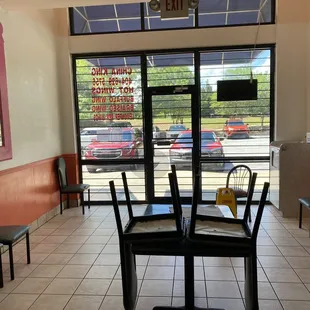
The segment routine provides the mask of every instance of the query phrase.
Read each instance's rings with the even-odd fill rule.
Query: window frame
[[[69,16],[70,36],[83,36],[94,35],[113,34],[136,33],[142,32],[165,31],[177,31],[182,30],[199,29],[203,29],[207,28],[211,29],[214,28],[235,27],[256,26],[260,23],[250,23],[240,24],[226,25],[204,26],[199,26],[199,5],[195,12],[195,18],[193,27],[170,28],[154,29],[146,29],[145,25],[144,2],[140,4],[140,14],[141,30],[117,31],[118,32],[113,31],[105,32],[75,33],[74,28],[74,16],[73,12],[74,8],[72,7],[69,8]],[[271,22],[266,22],[260,24],[262,25],[271,25],[276,24],[276,0],[271,0]]]
[[[275,67],[276,69],[275,62],[276,55],[275,53],[276,45],[271,43],[267,43],[269,44],[247,45],[225,46],[189,48],[177,49],[163,49],[144,51],[103,52],[91,53],[73,53],[71,56],[73,65],[72,70],[74,94],[75,115],[76,123],[76,137],[79,161],[79,175],[81,180],[83,180],[83,167],[89,165],[95,165],[91,160],[82,159],[79,132],[80,126],[80,122],[78,114],[79,108],[79,101],[77,89],[76,71],[76,60],[81,59],[98,58],[105,57],[109,58],[116,57],[132,57],[139,56],[141,60],[140,64],[141,68],[141,73],[144,78],[142,85],[143,92],[149,88],[147,85],[147,68],[146,57],[151,54],[167,54],[194,53],[196,75],[195,84],[191,86],[197,88],[198,97],[200,98],[200,72],[198,68],[200,67],[200,53],[209,52],[221,50],[230,51],[255,48],[259,49],[270,48],[270,117],[270,129],[269,138],[270,142],[274,141],[275,127]],[[245,156],[231,157],[227,160],[238,163],[247,162],[253,162],[257,161],[263,163],[270,161],[270,155],[266,156]],[[112,161],[106,161],[105,164],[109,166],[120,165],[125,165],[129,163],[129,161],[121,160],[114,160]],[[89,202],[92,205],[110,205],[110,200],[98,200]],[[217,159],[206,159],[201,158],[199,163],[203,166],[208,162],[216,162]],[[144,168],[144,173],[146,170],[146,164],[144,159],[135,159],[134,162],[143,166]],[[143,204],[147,203],[147,200],[136,200],[134,204]],[[145,188],[147,188],[147,174],[145,173],[144,176],[145,184]],[[214,201],[203,200],[202,203],[214,203]],[[169,203],[165,199],[159,203]],[[142,104],[145,104],[145,98],[143,95]],[[259,203],[256,199],[253,203]],[[100,164],[102,160],[96,161]],[[200,109],[200,104],[196,107]],[[190,203],[189,199],[186,203]]]

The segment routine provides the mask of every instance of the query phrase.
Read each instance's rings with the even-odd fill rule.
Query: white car
[[[95,140],[97,140],[97,136],[103,131],[101,130],[105,130],[107,128],[99,127],[91,127],[89,128],[84,128],[81,132],[80,134],[81,148],[82,151],[91,143]]]

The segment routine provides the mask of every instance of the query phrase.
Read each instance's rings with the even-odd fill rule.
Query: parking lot
[[[83,182],[91,185],[92,195],[91,200],[110,200],[108,182],[114,179],[118,193],[119,199],[125,199],[122,188],[121,173],[124,169],[127,175],[132,200],[145,200],[145,191],[144,168],[139,166],[138,170],[123,166],[115,171],[101,171],[91,174],[87,172],[86,167],[83,167]],[[226,158],[240,156],[269,156],[269,137],[265,136],[255,136],[248,139],[226,139],[221,142],[223,146],[224,154]],[[154,145],[155,195],[161,197],[170,195],[169,191],[168,174],[170,169],[169,154],[169,150],[170,146],[160,146]],[[202,167],[202,182],[203,198],[207,200],[212,200],[215,196],[216,188],[225,186],[226,178],[228,171],[234,166],[241,163],[236,163],[227,161],[222,172],[211,167]],[[263,182],[269,180],[269,162],[245,162],[252,170],[258,172],[257,191],[256,196],[262,186]],[[191,196],[192,181],[190,168],[178,170],[178,178],[181,195],[186,196]]]

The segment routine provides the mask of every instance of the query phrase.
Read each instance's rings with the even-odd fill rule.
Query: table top
[[[144,215],[150,216],[148,215],[163,214],[167,214],[171,213],[170,208],[173,206],[170,204],[149,204],[146,208]],[[211,207],[213,211],[214,207],[218,208],[221,213],[222,213],[224,217],[230,218],[234,218],[234,217],[229,207],[225,205],[209,205],[199,204],[198,207],[199,209]],[[191,205],[182,204],[182,209],[185,210],[188,208],[189,210],[191,209]],[[184,213],[186,214],[190,213],[185,211]],[[206,215],[207,211],[206,214],[204,211],[204,215]]]

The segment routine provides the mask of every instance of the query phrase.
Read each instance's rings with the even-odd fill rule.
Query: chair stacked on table
[[[261,197],[255,222],[252,231],[248,225],[250,210],[257,174],[255,172],[251,177],[250,190],[247,196],[247,201],[243,219],[222,218],[197,214],[197,209],[200,192],[199,188],[200,176],[196,172],[193,189],[191,219],[182,218],[181,202],[175,168],[171,167],[173,172],[168,174],[174,213],[166,214],[135,217],[133,214],[126,174],[122,173],[123,182],[129,215],[129,221],[123,230],[115,188],[113,180],[110,182],[110,186],[119,237],[123,291],[123,299],[125,310],[134,310],[137,299],[137,281],[135,255],[153,255],[184,256],[185,260],[185,310],[199,309],[194,304],[194,256],[215,257],[245,257],[245,297],[247,310],[258,310],[257,264],[256,257],[256,241],[270,183],[265,183]],[[155,307],[154,310],[177,309],[172,307]],[[192,280],[186,282],[186,276]]]

